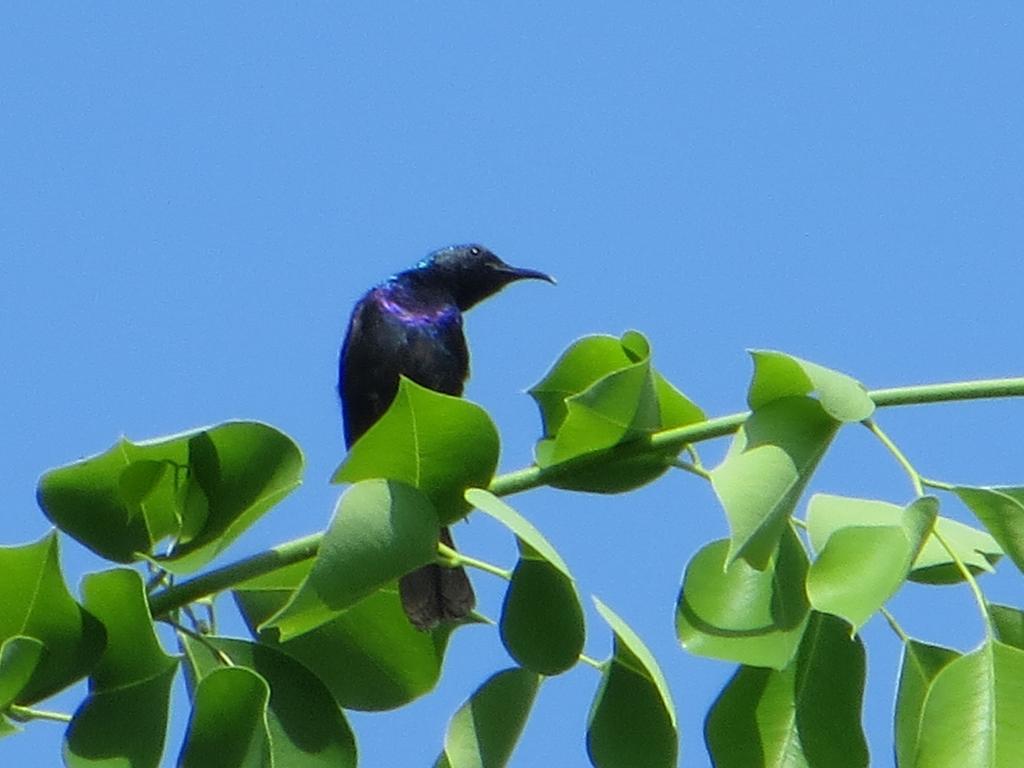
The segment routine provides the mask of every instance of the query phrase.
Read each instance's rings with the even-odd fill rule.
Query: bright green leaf
[[[0,643],[17,636],[31,637],[42,643],[46,649],[30,678],[17,695],[17,704],[29,704],[49,696],[86,675],[100,657],[105,640],[103,629],[90,612],[80,607],[67,590],[60,570],[58,539],[52,532],[33,544],[0,548],[0,635]]]
[[[858,500],[818,494],[809,503],[808,527],[816,547],[824,545],[807,575],[807,593],[811,603],[817,610],[845,618],[856,631],[902,586],[937,517],[938,501],[933,497],[922,497],[909,504],[897,518],[887,525],[865,523],[863,519],[857,524],[836,528],[828,521],[832,509],[838,507],[845,517]],[[875,511],[874,502],[866,501],[862,506],[871,511]],[[820,532],[822,528],[831,529],[826,539]]]
[[[380,590],[313,630],[285,642],[279,641],[275,630],[257,632],[256,628],[281,609],[293,592],[289,589],[257,589],[234,592],[234,596],[250,630],[260,641],[279,649],[301,662],[324,683],[340,706],[346,709],[379,711],[397,708],[432,690],[439,679],[445,651],[452,627],[446,624],[428,632],[416,630],[404,614],[395,584]]]
[[[953,490],[985,526],[1020,571],[1024,572],[1024,488],[1016,487],[972,487],[960,486]]]
[[[922,713],[931,683],[941,670],[961,654],[948,648],[928,644],[910,639],[904,646],[895,710],[895,747],[898,766],[906,767],[915,765],[914,759],[917,752]]]
[[[1024,730],[1020,726],[1024,719],[1024,649],[990,638],[977,650],[949,661],[932,680],[925,699],[920,722],[915,768],[1015,768],[1024,762]]]
[[[121,440],[107,452],[45,473],[36,494],[42,510],[55,525],[101,556],[124,564],[152,554],[155,544],[166,538],[178,540],[169,556],[159,558],[162,567],[176,573],[192,572],[209,562],[264,513],[294,489],[300,482],[303,458],[299,449],[286,435],[263,423],[238,421],[140,443]]]
[[[729,544],[728,540],[718,540],[703,547],[688,564],[676,606],[676,634],[686,649],[695,654],[734,661],[753,666],[766,666],[781,669],[787,666],[798,649],[809,615],[809,608],[804,588],[808,565],[807,555],[796,534],[790,529],[781,539],[779,551],[765,570],[758,571],[741,559],[725,567]]]
[[[609,608],[595,598],[597,610],[613,630],[615,637],[613,657],[603,664],[601,683],[590,711],[587,732],[587,749],[591,762],[598,768],[657,768],[677,765],[678,737],[674,707],[662,674],[651,653],[630,627]]]
[[[268,684],[259,674],[245,667],[224,667],[210,672],[199,681],[193,696],[193,707],[183,747],[178,762],[179,768],[270,768],[273,764],[266,718],[270,691]]]
[[[314,628],[338,612],[348,608],[405,573],[436,560],[439,526],[433,507],[428,499],[413,487],[397,481],[375,479],[356,483],[341,496],[330,526],[324,536],[312,569],[287,606],[265,624],[280,631],[283,641]]]
[[[757,569],[765,568],[810,477],[834,436],[839,424],[824,412],[819,402],[803,397],[792,397],[770,402],[757,410],[748,418],[735,437],[723,462],[711,472],[713,488],[725,510],[731,530],[728,564],[741,556]]]
[[[429,390],[402,376],[394,401],[382,417],[357,441],[332,477],[332,482],[356,482],[377,477],[400,481],[419,490],[432,501],[443,525],[463,517],[469,508],[462,496],[466,487],[487,487],[494,473],[499,456],[499,438],[496,428],[485,410],[470,401]]]
[[[211,646],[224,654],[237,666],[246,668],[256,673],[270,685],[271,695],[266,715],[272,756],[275,764],[296,768],[353,768],[356,764],[356,749],[354,737],[339,707],[324,684],[302,664],[283,652],[270,646],[231,638],[208,636],[202,642],[186,637],[182,638],[183,649],[189,662],[187,667],[191,689],[195,688],[197,680],[222,667],[222,662],[211,650]]]
[[[844,374],[781,352],[766,350],[751,350],[755,368],[748,395],[748,403],[752,409],[756,410],[773,401],[790,397],[808,395],[817,391],[824,411],[840,422],[856,422],[869,418],[876,407],[861,383]]]
[[[507,764],[527,720],[540,682],[538,675],[520,668],[510,668],[495,674],[482,684],[453,716],[446,734],[443,753],[435,764],[453,768],[499,768]]]

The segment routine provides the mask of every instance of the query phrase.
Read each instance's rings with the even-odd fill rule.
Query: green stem
[[[247,580],[267,573],[282,567],[315,557],[322,535],[318,533],[289,542],[186,581],[181,582],[150,597],[150,610],[153,618],[159,618],[198,599],[209,596]]]
[[[881,614],[894,632],[900,639],[903,644],[906,644],[910,642],[911,638],[899,624],[892,613],[883,606],[879,609]]]
[[[987,602],[975,578],[948,541],[937,529],[933,528],[930,535],[935,537],[953,561],[970,588],[985,622],[986,632],[991,636],[992,624]]]
[[[659,453],[735,433],[749,416],[749,412],[741,412],[655,433],[645,438],[586,455],[559,465],[543,469],[532,466],[494,477],[488,489],[497,496],[506,496],[549,484],[563,475],[570,475],[579,468],[596,466],[645,453]],[[213,595],[240,582],[315,556],[322,534],[315,534],[282,545],[161,590],[150,597],[150,609],[154,617],[159,617],[202,597]],[[1024,396],[1024,377],[1017,378],[981,380],[875,390],[868,394],[878,407],[898,406],[964,400]]]
[[[955,485],[941,481],[922,477],[920,478],[922,485],[939,490],[950,492],[954,491],[956,487]]]
[[[709,481],[711,480],[711,474],[701,466],[684,461],[680,459],[676,459],[671,462],[671,466],[675,467],[682,470]]]
[[[438,550],[445,562],[443,564],[450,567],[467,566],[495,575],[507,581],[511,580],[512,572],[494,565],[467,555],[439,542]]]
[[[604,669],[604,664],[596,660],[591,657],[581,653],[579,657],[579,661],[584,663],[600,671]]]
[[[72,716],[65,713],[44,710],[40,710],[12,704],[8,709],[8,713],[12,718],[21,722],[37,719],[54,721],[66,724],[71,722]]]
[[[889,451],[906,472],[910,478],[915,491],[915,495],[919,497],[924,495],[924,489],[922,483],[921,476],[902,452],[895,444],[872,419],[868,419],[862,422],[883,444]]]

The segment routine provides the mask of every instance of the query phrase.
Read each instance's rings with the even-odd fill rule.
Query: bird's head
[[[547,274],[534,270],[514,267],[506,263],[482,245],[469,244],[452,246],[435,251],[417,264],[416,271],[434,283],[445,288],[452,294],[460,310],[466,310],[482,300],[492,295],[511,282],[524,279],[539,279],[554,283],[554,279]]]

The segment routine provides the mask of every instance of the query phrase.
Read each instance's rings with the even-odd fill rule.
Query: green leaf
[[[1012,628],[1013,623],[1007,614],[1020,612],[1000,606],[1000,625],[1009,631],[1006,635],[988,639],[977,650],[954,659],[945,664],[932,679],[925,698],[920,723],[915,760],[912,764],[918,768],[1010,768],[1024,764],[1024,730],[1020,726],[1024,719],[1024,651],[1017,641],[1023,639]]]
[[[316,629],[285,642],[278,639],[276,630],[256,631],[258,627],[281,609],[291,596],[293,590],[270,588],[236,591],[234,595],[250,631],[263,643],[278,649],[301,662],[321,680],[342,708],[375,711],[393,709],[404,705],[433,689],[439,678],[452,625],[445,625],[427,632],[417,631],[405,617],[395,584],[376,592]]]
[[[192,689],[212,672],[222,668],[223,661],[212,652],[211,647],[223,654],[238,668],[245,668],[259,675],[270,687],[269,706],[266,711],[267,728],[269,732],[271,756],[276,765],[286,765],[290,768],[353,768],[356,764],[356,749],[354,737],[339,707],[324,684],[302,664],[279,650],[266,645],[230,638],[207,636],[202,642],[182,636],[182,647],[188,661],[189,682]]]
[[[552,437],[557,434],[568,413],[566,399],[585,390],[602,377],[637,362],[626,351],[620,339],[610,335],[595,335],[580,338],[566,350],[542,380],[528,390],[540,409],[546,437]]]
[[[555,549],[529,521],[496,496],[482,489],[468,489],[465,495],[466,500],[474,506],[499,521],[515,534],[519,543],[520,556],[505,596],[500,623],[502,641],[512,658],[522,666],[536,673],[547,675],[559,674],[574,666],[582,651],[585,639],[584,618],[577,591],[569,569]]]
[[[813,497],[811,504],[827,503],[828,514],[817,515],[810,534],[812,543],[817,550],[823,549],[827,540],[836,530],[853,526],[872,526],[901,525],[903,507],[883,501],[823,495]],[[992,570],[992,565],[1001,557],[1002,551],[997,542],[988,534],[949,518],[938,516],[933,527],[952,547],[962,562],[975,574]],[[950,555],[934,536],[929,536],[914,562],[909,578],[914,581],[932,584],[947,584],[963,582],[963,576]]]
[[[280,631],[281,639],[286,640],[316,627],[406,573],[436,560],[439,528],[433,506],[425,496],[414,488],[398,481],[374,479],[356,483],[341,496],[331,523],[323,538],[311,570],[289,603],[265,624]]]
[[[809,616],[809,607],[804,589],[808,565],[807,555],[796,534],[791,529],[782,536],[779,551],[765,570],[756,570],[743,560],[737,560],[725,567],[729,540],[718,540],[703,547],[688,564],[676,606],[676,631],[680,641],[688,651],[699,655],[739,662],[746,665],[785,668],[796,653]]]
[[[354,445],[332,478],[332,482],[353,482],[374,478],[384,478],[400,481],[419,490],[432,501],[442,524],[448,524],[464,516],[469,508],[462,496],[466,487],[487,487],[497,466],[499,450],[498,432],[486,411],[474,403],[430,390],[402,376],[396,397],[387,411]]]
[[[956,494],[971,510],[985,526],[1020,571],[1024,572],[1024,487],[973,487],[961,486],[953,489]]]
[[[82,585],[85,606],[100,619],[107,631],[107,646],[90,680],[89,695],[75,713],[65,735],[64,754],[66,763],[73,768],[92,766],[104,761],[131,765],[135,768],[159,765],[166,732],[170,688],[177,666],[177,660],[164,653],[155,635],[148,609],[143,582],[138,573],[129,569],[115,569],[85,576]]]
[[[818,494],[811,499],[808,511],[808,527],[814,546],[822,548],[807,575],[807,594],[814,609],[845,618],[856,632],[902,585],[930,533],[938,512],[938,500],[933,497],[920,497],[910,504],[889,524],[870,523],[864,518],[878,512],[876,502]],[[853,526],[837,527],[831,519],[833,510],[838,510],[836,517],[858,520]],[[858,518],[854,510],[859,506],[865,510],[865,515]]]
[[[226,667],[211,671],[199,681],[193,696],[193,707],[183,748],[178,761],[179,768],[207,768],[212,765],[221,768],[269,768],[273,765],[266,719],[270,690],[267,683],[260,675],[245,667]]]
[[[716,768],[749,768],[753,766],[774,766],[778,768],[806,768],[811,765],[832,768],[860,768],[868,764],[868,752],[860,722],[865,670],[864,650],[859,638],[851,639],[842,620],[815,612],[805,633],[797,658],[783,670],[741,667],[727,685],[711,709],[705,725],[705,739]]]
[[[523,730],[540,682],[538,675],[520,668],[510,668],[497,673],[484,682],[459,709],[452,718],[447,730],[443,752],[434,765],[450,768],[499,768],[506,765]]]
[[[593,337],[579,341],[556,365],[554,370],[531,391],[541,408],[547,435],[555,440],[538,453],[538,461],[543,466],[558,464],[579,456],[608,448],[658,430],[704,420],[704,413],[657,374],[651,366],[649,343],[641,334],[631,330],[618,341],[622,351],[616,354],[608,347],[609,337]],[[553,400],[556,394],[562,395],[562,404],[555,406]],[[566,395],[566,387],[582,387]],[[615,360],[614,367],[607,366]]]
[[[0,548],[0,636],[0,644],[14,637],[31,637],[43,644],[45,652],[35,667],[30,679],[21,686],[15,700],[19,704],[30,704],[45,698],[85,676],[102,655],[105,638],[102,627],[92,614],[78,605],[67,590],[60,570],[58,539],[52,532],[33,544]]]
[[[4,712],[9,706],[17,700],[18,696],[28,683],[34,673],[45,651],[43,643],[33,637],[15,636],[6,639],[0,647],[0,713]]]
[[[521,543],[525,543],[535,552],[536,556],[550,563],[567,577],[572,578],[568,567],[553,547],[533,524],[505,502],[490,492],[479,488],[473,488],[466,491],[465,498],[473,506],[498,521],[512,532]]]
[[[125,564],[153,554],[155,545],[168,537],[174,544],[171,554],[157,558],[162,567],[177,574],[194,571],[209,562],[263,514],[293,490],[300,482],[303,460],[300,450],[288,436],[263,423],[238,421],[140,443],[122,439],[107,452],[45,473],[40,481],[36,498],[47,517],[59,528],[102,557]]]
[[[773,401],[796,396],[803,396],[817,391],[823,410],[839,422],[857,422],[866,419],[872,415],[875,405],[860,382],[844,374],[781,352],[768,350],[750,350],[755,369],[748,395],[748,402],[752,410],[756,410]]]
[[[961,654],[949,648],[927,644],[910,638],[904,646],[895,710],[895,745],[897,764],[904,767],[915,765],[914,759],[917,752],[922,713],[931,683],[941,670]]]
[[[825,413],[818,401],[803,397],[792,397],[773,401],[756,410],[745,422],[736,435],[723,462],[711,472],[713,488],[727,514],[731,532],[728,565],[741,556],[757,569],[765,568],[809,479],[840,425]]]
[[[602,678],[588,717],[587,750],[592,764],[598,768],[657,768],[677,765],[678,737],[674,707],[663,676],[651,653],[630,627],[609,608],[595,598],[597,610],[613,630],[615,639],[613,656],[603,664]]]

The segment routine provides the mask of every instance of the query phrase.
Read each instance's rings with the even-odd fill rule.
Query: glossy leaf
[[[691,653],[756,666],[785,668],[796,653],[809,616],[809,607],[804,588],[808,565],[807,555],[796,534],[791,529],[782,536],[779,551],[765,570],[758,571],[741,559],[725,567],[729,544],[725,539],[706,544],[688,563],[676,607],[676,632],[681,642]]]
[[[300,484],[303,460],[299,448],[286,435],[263,423],[238,421],[135,444],[123,438],[105,453],[47,472],[40,480],[37,496],[44,513],[58,527],[107,560],[126,563],[155,554],[154,547],[165,538],[175,542],[171,554],[158,558],[162,567],[176,573],[192,572],[209,562],[263,514]]]
[[[710,711],[705,726],[705,739],[716,768],[754,768],[761,766],[776,768],[806,768],[811,765],[832,768],[861,768],[868,764],[868,752],[860,722],[865,670],[864,648],[859,639],[850,638],[845,624],[841,620],[822,614],[813,614],[796,659],[783,670],[749,667],[741,667],[723,690]]]
[[[266,719],[270,690],[267,683],[260,675],[245,667],[225,667],[211,671],[199,681],[193,695],[193,706],[183,747],[178,762],[179,768],[269,768],[273,765]]]
[[[182,637],[182,645],[188,661],[188,680],[192,689],[212,672],[223,668],[223,662],[211,650],[211,646],[227,656],[236,667],[245,668],[259,675],[270,687],[269,705],[266,710],[267,729],[270,737],[270,753],[276,765],[286,765],[290,768],[353,768],[356,764],[356,749],[354,737],[338,705],[324,684],[301,663],[279,650],[269,646],[231,638],[207,636],[202,643],[187,637]]]
[[[496,469],[499,451],[498,433],[488,414],[479,406],[463,399],[435,392],[402,377],[396,397],[387,411],[355,444],[333,476],[332,481],[352,483],[373,478],[383,478],[400,481],[419,490],[432,501],[442,523],[447,524],[464,516],[469,508],[462,495],[466,487],[487,487]]]
[[[528,718],[540,681],[538,675],[520,668],[510,668],[495,674],[479,687],[454,715],[448,727],[443,752],[434,765],[448,768],[498,768],[507,765]]]
[[[473,488],[466,491],[465,498],[474,507],[495,519],[511,531],[521,543],[525,543],[541,558],[550,563],[566,576],[572,578],[568,567],[553,547],[533,524],[505,502],[490,492],[479,488]]]
[[[301,662],[323,682],[339,705],[346,709],[378,711],[397,708],[432,690],[439,679],[451,626],[445,625],[427,632],[416,630],[408,620],[401,606],[396,584],[376,592],[317,628],[293,639],[281,643],[275,630],[256,630],[289,600],[293,590],[287,585],[234,592],[236,601],[250,630],[260,641],[284,652]]]
[[[711,472],[712,485],[726,513],[730,527],[730,547],[727,564],[742,556],[754,568],[764,569],[775,551],[792,513],[810,477],[835,434],[839,424],[824,412],[817,401],[803,397],[793,397],[770,402],[757,410],[748,418],[735,437],[723,462]]]
[[[859,523],[843,527],[834,527],[831,511],[838,506],[845,516],[860,500],[842,498],[820,494],[811,499],[808,515],[808,528],[816,548],[821,547],[820,553],[811,566],[807,578],[807,594],[811,603],[817,610],[845,618],[855,630],[866,622],[902,585],[932,529],[938,511],[938,500],[933,497],[920,497],[910,504],[889,524],[869,524],[860,518]],[[860,506],[872,508],[873,502],[869,501]],[[830,529],[827,537],[821,532],[823,528]]]
[[[312,629],[413,569],[436,560],[439,526],[433,507],[426,497],[411,486],[392,480],[366,480],[351,486],[340,498],[330,526],[325,534],[311,570],[288,604],[266,624],[278,630],[283,641]]]
[[[595,598],[597,610],[611,627],[615,637],[613,656],[603,664],[601,683],[590,711],[587,732],[587,750],[592,764],[598,768],[657,768],[677,765],[678,737],[674,707],[662,674],[651,653],[630,627],[609,608]]]
[[[748,403],[752,409],[756,410],[773,401],[790,397],[809,395],[815,391],[825,412],[839,422],[855,422],[864,420],[872,415],[875,405],[860,382],[844,374],[781,352],[766,350],[751,350],[755,370],[748,394]]]
[[[1024,488],[1016,487],[973,487],[961,486],[953,490],[985,526],[1020,571],[1024,572]]]
[[[918,768],[1014,768],[1024,763],[1024,730],[1020,726],[1024,719],[1024,651],[1019,643],[1020,637],[1002,636],[997,639],[990,638],[978,649],[950,661],[936,674],[930,685],[923,705],[914,766]]]
[[[924,704],[932,682],[941,670],[961,655],[955,650],[910,639],[904,646],[895,710],[895,746],[897,765],[904,767],[915,765]]]
[[[86,675],[99,659],[105,642],[103,628],[91,613],[79,606],[69,593],[60,570],[58,540],[52,532],[33,544],[0,548],[0,644],[14,637],[30,637],[42,643],[45,649],[28,681],[21,685],[15,700],[17,704],[31,704],[60,690]]]
[[[166,732],[170,688],[177,666],[177,660],[163,652],[154,632],[146,601],[144,586],[138,573],[128,569],[115,569],[85,576],[82,587],[85,604],[102,622],[107,631],[107,646],[90,680],[89,695],[75,713],[65,736],[64,755],[66,763],[74,768],[92,766],[101,761],[123,762],[137,768],[159,765]]]

